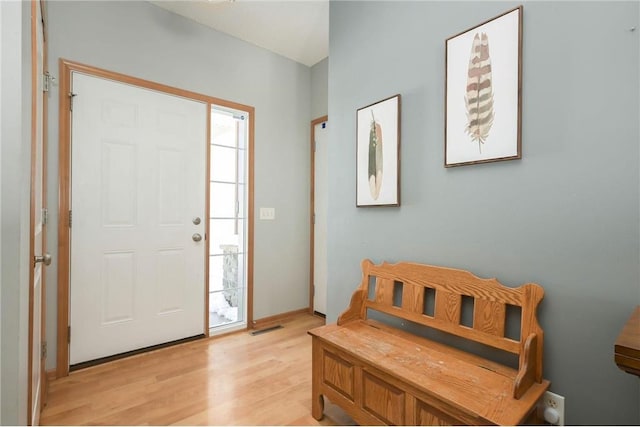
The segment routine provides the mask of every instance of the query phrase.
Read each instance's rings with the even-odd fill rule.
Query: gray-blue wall
[[[255,227],[254,296],[254,319],[308,307],[309,275],[309,174],[310,68],[191,21],[144,1],[53,1],[48,3],[49,15],[49,66],[54,75],[58,76],[58,59],[63,58],[189,90],[255,107],[255,207],[275,207],[277,218],[273,221],[261,221],[256,217]],[[50,95],[49,138],[49,204],[51,224],[57,224],[58,146],[58,87],[54,87]],[[47,336],[49,348],[47,368],[55,367],[57,268],[53,265],[47,270]],[[49,249],[57,260],[57,229],[49,228]]]
[[[328,64],[329,58],[326,58],[311,67],[311,117],[314,119],[327,115],[328,107]]]
[[[640,28],[638,2],[524,2],[522,160],[444,169],[444,40],[520,4],[507,2],[336,2],[330,6],[329,127],[328,320],[333,321],[345,307],[360,279],[359,262],[364,258],[393,261],[407,260],[470,270],[482,277],[496,277],[510,287],[529,281],[541,283],[547,293],[538,313],[545,335],[544,372],[554,391],[566,397],[566,422],[570,424],[640,424],[640,385],[638,378],[619,371],[613,360],[613,345],[619,330],[640,300],[639,169],[639,32],[629,28]],[[355,208],[355,110],[397,93],[402,94],[401,208]]]

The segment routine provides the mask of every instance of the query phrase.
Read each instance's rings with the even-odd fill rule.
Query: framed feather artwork
[[[521,159],[522,19],[523,7],[519,6],[481,24],[451,37],[446,40],[445,125],[445,167],[449,167],[516,159]]]
[[[401,96],[398,94],[357,110],[356,120],[356,207],[381,206],[400,206],[400,120]]]

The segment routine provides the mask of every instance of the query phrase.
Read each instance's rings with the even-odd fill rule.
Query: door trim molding
[[[315,212],[315,125],[328,121],[328,114],[311,121],[310,126],[310,247],[309,251],[310,255],[309,290],[309,305],[308,310],[309,314],[314,314],[314,258],[315,254],[314,250],[315,240],[314,216]]]
[[[36,163],[35,152],[37,145],[37,83],[38,65],[37,42],[37,7],[36,2],[31,2],[31,118],[31,132],[30,137],[31,141],[30,164],[30,192],[29,259],[29,291],[28,339],[27,378],[28,382],[27,391],[27,425],[33,425],[33,366],[34,305],[34,269],[33,265],[35,241],[34,231],[35,219],[35,197],[34,193],[35,187],[34,179],[36,170]]]
[[[69,376],[69,340],[68,329],[70,317],[70,244],[69,213],[71,206],[71,182],[70,178],[71,158],[71,130],[70,93],[72,73],[78,72],[92,76],[111,80],[193,100],[208,103],[207,123],[210,123],[211,105],[217,105],[247,112],[250,116],[248,142],[249,146],[248,161],[248,209],[247,296],[248,300],[247,323],[252,325],[253,313],[253,280],[254,186],[254,157],[255,111],[254,107],[185,90],[60,58],[59,63],[59,184],[58,231],[58,271],[57,304],[58,308],[57,325],[57,351],[56,370],[58,377]],[[204,310],[203,333],[208,337],[208,276],[205,274],[205,301],[207,305]],[[206,224],[207,242],[209,234],[208,202],[206,208],[207,213]],[[210,138],[210,126],[207,126],[207,153],[209,152]],[[209,271],[209,257],[206,252],[205,272]],[[206,200],[208,201],[209,185],[207,180],[206,187]],[[206,160],[207,172],[209,169],[209,156]]]

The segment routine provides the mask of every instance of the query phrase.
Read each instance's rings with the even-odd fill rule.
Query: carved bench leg
[[[312,415],[314,419],[319,420],[323,419],[324,403],[324,399],[322,393],[320,392],[323,373],[322,370],[322,364],[323,352],[321,346],[318,342],[316,337],[313,337],[312,342]]]
[[[323,418],[324,406],[324,399],[322,394],[317,395],[313,394],[315,395],[312,398],[312,414],[313,418],[319,421]]]

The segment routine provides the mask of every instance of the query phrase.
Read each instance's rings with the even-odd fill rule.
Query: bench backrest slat
[[[424,311],[424,294],[425,292],[424,287],[417,286],[413,284],[404,284],[403,290],[402,303],[402,309],[409,312],[422,314]]]
[[[438,320],[454,324],[459,324],[461,317],[461,298],[460,294],[447,291],[448,290],[441,289],[436,292],[435,315],[434,317]]]
[[[485,299],[478,298],[475,300],[474,313],[474,318],[473,322],[474,328],[483,332],[497,336],[504,337],[506,318],[505,319],[506,307],[505,303],[487,300]]]
[[[385,304],[392,305],[393,297],[393,280],[390,280],[382,278],[377,278],[376,282],[375,301],[379,303]]]

